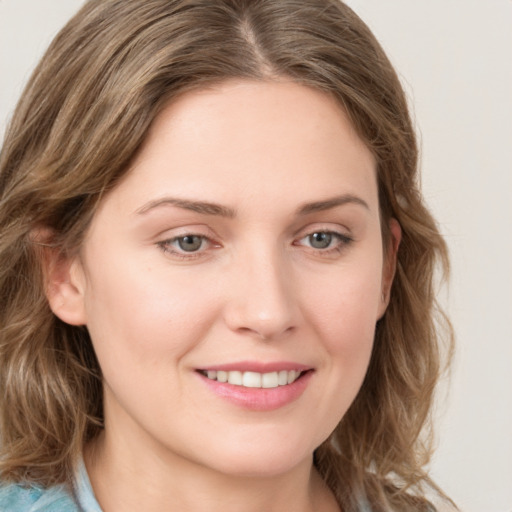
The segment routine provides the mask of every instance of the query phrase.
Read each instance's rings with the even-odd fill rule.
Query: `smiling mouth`
[[[292,370],[288,371],[286,370],[263,373],[248,371],[232,371],[210,370],[199,370],[199,373],[209,379],[215,381],[248,388],[263,388],[267,389],[290,385],[300,378],[304,374],[308,371]]]

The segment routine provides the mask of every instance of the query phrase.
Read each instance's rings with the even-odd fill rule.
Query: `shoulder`
[[[24,488],[16,484],[0,484],[0,511],[29,511],[33,504],[38,500],[42,493],[41,489],[33,488]]]
[[[0,512],[78,512],[78,508],[69,494],[63,486],[56,486],[48,489],[44,489],[37,487],[26,487],[16,484],[4,484],[0,483]]]

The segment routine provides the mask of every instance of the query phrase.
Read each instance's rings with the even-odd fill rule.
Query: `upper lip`
[[[310,366],[290,361],[260,362],[254,361],[240,361],[238,362],[228,363],[216,365],[211,365],[198,368],[198,370],[207,371],[237,371],[246,372],[269,373],[273,372],[298,370],[299,371],[304,371],[314,369]]]

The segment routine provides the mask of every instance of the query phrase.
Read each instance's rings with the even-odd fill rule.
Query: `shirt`
[[[73,485],[74,494],[70,492],[67,486],[61,485],[45,488],[35,486],[29,487],[24,487],[18,484],[0,485],[0,512],[102,512],[93,492],[83,459],[78,466]]]

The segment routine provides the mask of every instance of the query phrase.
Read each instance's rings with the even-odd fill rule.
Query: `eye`
[[[309,243],[313,248],[320,249],[324,249],[328,248],[331,244],[333,239],[333,234],[328,232],[318,232],[312,234],[307,237]]]
[[[178,258],[188,258],[201,255],[215,244],[207,237],[203,235],[191,234],[186,234],[184,235],[175,237],[162,241],[157,244],[164,252]]]
[[[205,242],[205,238],[201,236],[195,235],[188,235],[176,238],[173,241],[179,248],[185,252],[195,252],[202,248],[202,247]]]
[[[334,231],[325,231],[316,231],[305,236],[298,240],[297,244],[306,246],[306,247],[327,253],[331,251],[340,251],[354,240],[351,237]]]

